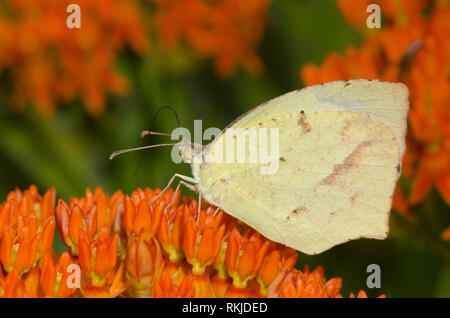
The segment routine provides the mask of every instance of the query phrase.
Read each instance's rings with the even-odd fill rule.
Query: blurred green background
[[[271,5],[265,33],[258,51],[266,70],[261,76],[252,76],[240,68],[230,79],[224,80],[217,76],[211,61],[185,58],[176,54],[167,56],[154,47],[143,56],[138,56],[126,49],[119,58],[117,68],[131,82],[132,91],[125,97],[108,96],[106,112],[101,116],[95,118],[87,114],[79,99],[57,109],[53,116],[45,117],[30,107],[19,113],[13,112],[6,106],[11,85],[5,76],[1,76],[0,95],[0,197],[5,198],[8,192],[17,187],[23,189],[36,183],[41,193],[52,186],[56,186],[58,198],[67,199],[71,196],[83,196],[86,187],[94,188],[100,185],[109,195],[118,188],[129,193],[138,187],[164,187],[174,172],[190,175],[189,165],[175,164],[170,159],[170,148],[161,148],[123,155],[111,161],[107,158],[114,150],[142,145],[140,131],[148,128],[155,112],[161,107],[167,105],[173,106],[179,114],[182,126],[192,129],[194,119],[203,119],[203,127],[224,127],[242,113],[273,97],[303,87],[298,73],[305,62],[320,63],[330,51],[342,52],[349,45],[358,45],[362,39],[345,21],[332,0],[277,0]],[[434,192],[428,201],[418,208],[420,221],[407,221],[393,212],[391,216],[391,233],[386,241],[360,240],[341,245],[317,256],[299,255],[297,267],[301,268],[306,264],[324,267],[327,278],[338,276],[343,278],[343,295],[363,289],[372,297],[384,293],[389,297],[450,297],[450,258],[448,246],[434,239],[429,229],[434,229],[437,219],[444,224],[450,223],[448,208]],[[381,266],[381,289],[370,289],[366,287],[367,266],[374,263]],[[161,132],[170,132],[177,126],[174,117],[169,111],[163,111],[152,128]],[[168,137],[152,137],[151,143],[168,142]],[[421,210],[433,211],[432,218]],[[183,190],[186,195],[193,196],[191,192]]]

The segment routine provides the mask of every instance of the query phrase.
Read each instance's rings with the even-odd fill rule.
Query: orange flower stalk
[[[432,186],[435,186],[445,201],[450,205],[450,132],[448,123],[450,122],[450,90],[450,78],[445,70],[450,69],[450,44],[448,40],[450,36],[450,5],[449,1],[401,0],[354,1],[348,0],[338,0],[338,6],[351,24],[360,29],[365,41],[360,48],[349,47],[343,55],[333,53],[328,56],[320,67],[309,64],[303,67],[300,74],[305,84],[310,85],[333,80],[345,80],[355,78],[378,78],[389,81],[401,81],[409,87],[410,99],[409,127],[407,137],[407,151],[403,160],[403,178],[412,182],[411,190],[407,193],[403,187],[397,187],[394,198],[394,206],[399,212],[408,213],[410,207],[421,202],[425,198]],[[371,3],[378,3],[385,18],[382,29],[368,29],[365,24],[367,14],[365,8]]]
[[[59,233],[69,249],[58,258],[50,248],[53,236],[45,233],[53,233],[55,224],[53,210],[56,195],[53,188],[41,198],[34,186],[23,192],[16,190],[8,195],[7,201],[0,205],[0,222],[2,235],[0,245],[0,259],[3,266],[0,270],[0,297],[233,297],[340,297],[341,280],[337,278],[327,281],[321,268],[311,271],[306,267],[302,272],[293,268],[297,258],[296,251],[266,239],[252,229],[227,214],[204,202],[199,216],[197,200],[186,198],[179,204],[179,194],[170,189],[161,195],[161,190],[138,189],[128,196],[119,191],[108,197],[99,187],[93,193],[87,188],[85,198],[71,198],[69,205],[60,199],[56,211]]]

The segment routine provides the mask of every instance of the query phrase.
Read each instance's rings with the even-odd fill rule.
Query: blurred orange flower
[[[262,63],[256,51],[264,31],[267,13],[271,0],[224,0],[218,1],[196,0],[150,0],[155,10],[146,10],[138,0],[76,0],[81,10],[81,28],[67,28],[66,21],[70,14],[66,10],[71,1],[45,0],[8,0],[0,2],[0,75],[6,74],[13,87],[9,102],[13,108],[21,111],[29,102],[42,113],[51,114],[59,103],[68,103],[79,96],[90,115],[99,115],[104,111],[107,94],[124,95],[130,90],[128,81],[115,68],[117,56],[126,46],[139,54],[146,52],[149,46],[150,34],[154,32],[158,35],[156,40],[167,53],[185,42],[191,54],[200,57],[212,58],[219,74],[224,78],[230,77],[241,64],[248,72],[255,74],[261,71]]]
[[[361,30],[365,40],[360,48],[349,47],[343,55],[333,53],[328,56],[320,68],[309,63],[302,68],[300,74],[305,84],[310,85],[333,80],[345,80],[353,78],[378,78],[388,81],[401,81],[409,87],[410,99],[409,128],[407,138],[407,151],[403,161],[403,177],[412,183],[410,191],[398,186],[394,196],[394,206],[399,212],[408,213],[410,207],[422,201],[433,185],[437,188],[444,200],[450,205],[450,120],[450,78],[448,70],[450,69],[450,1],[405,0],[397,1],[392,0],[360,1],[339,0],[337,4],[350,23]],[[385,19],[381,29],[368,30],[364,24],[368,15],[365,9],[370,2],[380,4],[381,12]]]
[[[115,59],[119,51],[125,46],[131,46],[137,53],[142,53],[147,45],[143,21],[137,0],[100,0],[96,1],[82,0],[75,1],[81,7],[81,29],[69,29],[66,25],[66,20],[69,15],[65,10],[72,1],[48,0],[8,0],[0,2],[0,72],[9,69],[13,86],[11,102],[16,108],[23,108],[30,100],[35,107],[44,113],[51,113],[59,102],[67,102],[77,96],[81,97],[88,112],[94,115],[100,114],[105,106],[105,97],[107,93],[122,95],[128,90],[128,82],[114,68]]]
[[[222,211],[204,202],[198,216],[198,202],[191,198],[183,198],[183,202],[179,203],[180,193],[169,189],[163,193],[158,189],[138,189],[130,195],[117,191],[110,198],[98,187],[93,193],[87,188],[85,198],[70,198],[70,206],[60,199],[56,209],[57,221],[61,237],[70,250],[65,252],[58,258],[48,241],[43,240],[46,225],[54,219],[55,190],[51,189],[41,198],[35,186],[23,192],[18,190],[9,193],[7,201],[0,205],[0,216],[3,235],[1,239],[0,297],[210,297],[340,297],[341,279],[336,278],[326,281],[322,267],[311,272],[307,266],[302,272],[293,268],[297,259],[297,251],[271,241]],[[79,277],[68,267],[79,267]],[[18,224],[11,229],[11,219]],[[15,238],[15,231],[21,235],[19,240]],[[79,286],[73,284],[78,278]],[[363,291],[357,296],[366,296]]]
[[[196,0],[149,0],[157,5],[156,16],[156,26],[159,39],[164,49],[171,50],[177,47],[182,41],[186,41],[193,53],[203,57],[210,57],[214,59],[217,71],[223,77],[228,77],[233,74],[237,66],[242,65],[249,73],[258,73],[262,69],[262,64],[255,50],[261,39],[264,29],[267,11],[272,0],[222,0],[218,1]]]
[[[448,227],[442,234],[442,238],[443,240],[450,241],[450,227]]]

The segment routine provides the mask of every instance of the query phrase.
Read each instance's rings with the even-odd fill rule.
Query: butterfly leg
[[[217,207],[213,214],[213,217],[215,217],[220,209],[220,205],[218,206]]]
[[[221,207],[216,206],[216,208],[212,214],[213,216],[214,217],[217,213],[220,208]],[[206,214],[209,215],[211,213],[212,207],[213,206],[209,206],[206,211]]]
[[[183,175],[177,173],[172,176],[172,177],[169,181],[166,187],[155,197],[150,201],[150,203],[156,200],[168,189],[175,179],[177,177],[181,178],[180,179],[190,183],[191,183],[195,184],[199,182],[195,179],[191,177]],[[176,194],[176,191],[175,192]]]
[[[201,210],[201,204],[202,196],[200,190],[199,192],[198,207],[197,216],[197,220],[196,222],[198,226],[198,224]]]
[[[180,180],[174,192],[174,194],[170,203],[166,206],[164,210],[166,211],[169,207],[170,206],[174,203],[175,198],[178,191],[182,184],[191,190],[195,191],[196,190],[194,185],[188,183],[182,180]]]

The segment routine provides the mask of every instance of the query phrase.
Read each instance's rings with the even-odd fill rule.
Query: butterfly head
[[[182,157],[185,162],[190,164],[195,163],[201,163],[203,160],[203,146],[199,144],[195,143],[193,143],[184,139],[182,139],[182,141],[177,145],[180,151]]]
[[[192,169],[192,173],[194,178],[198,178],[199,174],[200,167],[203,161],[203,147],[201,144],[193,143],[184,139],[178,144],[181,155],[184,161],[185,162],[190,164]]]

